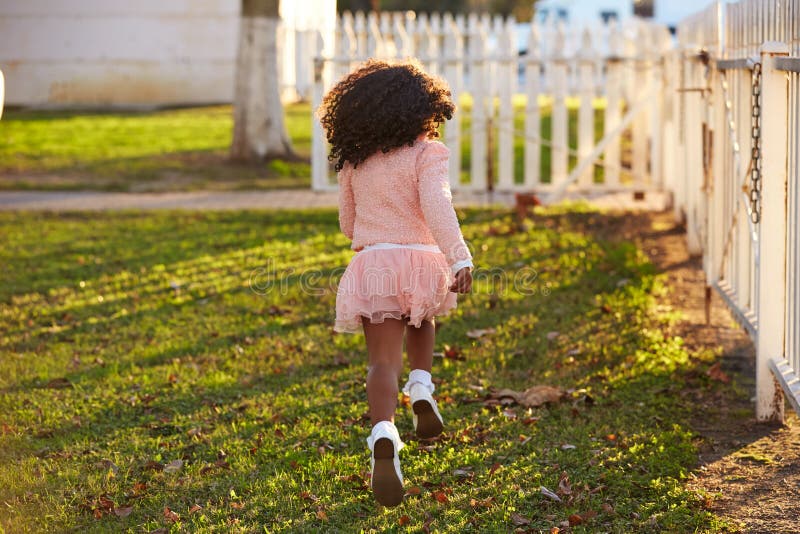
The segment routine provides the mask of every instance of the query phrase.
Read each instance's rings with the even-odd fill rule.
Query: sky
[[[600,10],[616,10],[624,17],[632,14],[632,0],[540,0],[538,8],[551,5],[564,6],[569,8],[571,20],[575,22],[591,19],[596,19]],[[714,0],[655,0],[655,20],[668,25],[674,25],[684,17],[701,10],[712,4]]]

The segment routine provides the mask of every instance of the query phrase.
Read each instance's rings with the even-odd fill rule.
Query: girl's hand
[[[454,281],[449,290],[453,292],[465,294],[471,292],[472,280],[471,268],[467,267],[464,267],[456,273]]]

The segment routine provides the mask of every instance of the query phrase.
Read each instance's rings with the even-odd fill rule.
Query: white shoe
[[[413,421],[415,430],[418,437],[424,439],[434,438],[443,432],[443,420],[439,412],[436,401],[433,398],[429,387],[418,382],[414,382],[408,388],[408,393],[413,414]]]
[[[404,494],[403,479],[399,459],[399,452],[404,446],[396,428],[390,421],[382,421],[373,427],[372,434],[366,439],[371,453],[371,486],[376,500],[381,504],[388,507],[397,506],[402,502]]]

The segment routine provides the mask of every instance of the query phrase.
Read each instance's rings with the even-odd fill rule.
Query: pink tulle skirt
[[[374,323],[381,323],[387,318],[407,320],[409,324],[418,327],[422,321],[447,314],[456,307],[456,294],[448,290],[454,279],[443,253],[406,248],[365,249],[354,256],[342,277],[337,290],[335,331],[354,333],[362,329],[362,316]]]

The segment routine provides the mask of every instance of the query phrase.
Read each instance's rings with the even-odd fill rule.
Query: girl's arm
[[[340,228],[344,235],[351,240],[353,239],[355,216],[355,204],[351,181],[351,167],[346,163],[342,170],[338,173],[339,191],[339,220]]]
[[[417,172],[420,203],[427,224],[437,244],[445,256],[454,274],[466,267],[472,267],[472,257],[464,241],[456,214],[452,204],[452,198],[448,178],[448,167],[449,151],[446,146],[438,142],[428,142],[417,159]]]

